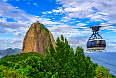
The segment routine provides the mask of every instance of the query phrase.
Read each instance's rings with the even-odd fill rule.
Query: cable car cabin
[[[90,51],[104,51],[106,47],[106,43],[104,39],[94,39],[92,40],[88,40],[87,43],[87,49]]]

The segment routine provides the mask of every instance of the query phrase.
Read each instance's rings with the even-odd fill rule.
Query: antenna
[[[41,24],[38,20],[37,22],[34,22],[40,24]]]

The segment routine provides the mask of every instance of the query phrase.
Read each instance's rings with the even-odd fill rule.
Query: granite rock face
[[[49,52],[50,43],[52,43],[53,46],[56,51],[55,46],[56,46],[55,41],[51,33],[44,25],[37,22],[34,23],[33,23],[27,32],[23,42],[23,53],[26,53],[31,52],[31,51],[40,53],[44,55],[47,54],[45,52],[45,48],[47,48]]]

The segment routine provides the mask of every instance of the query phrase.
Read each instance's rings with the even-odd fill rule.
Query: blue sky
[[[92,34],[91,29],[84,29],[82,30],[76,29],[75,30],[73,26],[77,26],[94,25],[98,25],[102,23],[116,23],[116,1],[114,0],[103,0],[105,1],[99,0],[0,0],[0,50],[4,50],[8,48],[18,48],[22,49],[23,41],[24,38],[27,31],[33,22],[40,21],[40,23],[43,23],[51,32],[55,40],[56,40],[59,35],[60,38],[61,34],[68,40],[68,41],[71,47],[73,47],[73,48],[75,52],[76,47],[79,46],[83,47],[84,50],[86,50],[86,42]],[[109,52],[115,52],[116,50],[116,26],[110,26],[108,27],[103,27],[99,32],[100,35],[106,40],[107,44],[106,50]]]

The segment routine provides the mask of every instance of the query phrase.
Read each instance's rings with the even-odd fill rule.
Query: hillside
[[[45,56],[39,53],[33,52],[26,53],[22,53],[15,55],[8,55],[0,59],[0,76],[1,78],[4,77],[4,78],[13,77],[32,78],[116,78],[114,75],[110,74],[108,69],[107,69],[102,66],[99,67],[97,63],[94,63],[91,61],[89,56],[86,57],[83,51],[82,47],[77,46],[76,50],[75,55],[72,46],[70,49],[70,45],[69,45],[67,40],[65,37],[65,42],[62,34],[61,37],[61,42],[58,36],[56,43],[56,53],[55,51],[52,44],[50,44],[49,52],[46,48],[45,50],[46,54]]]
[[[4,51],[5,50],[0,50],[0,53]]]
[[[18,54],[23,52],[19,49],[17,48],[11,49],[13,48],[9,48],[0,53],[0,56],[11,55],[12,54],[13,55]]]

